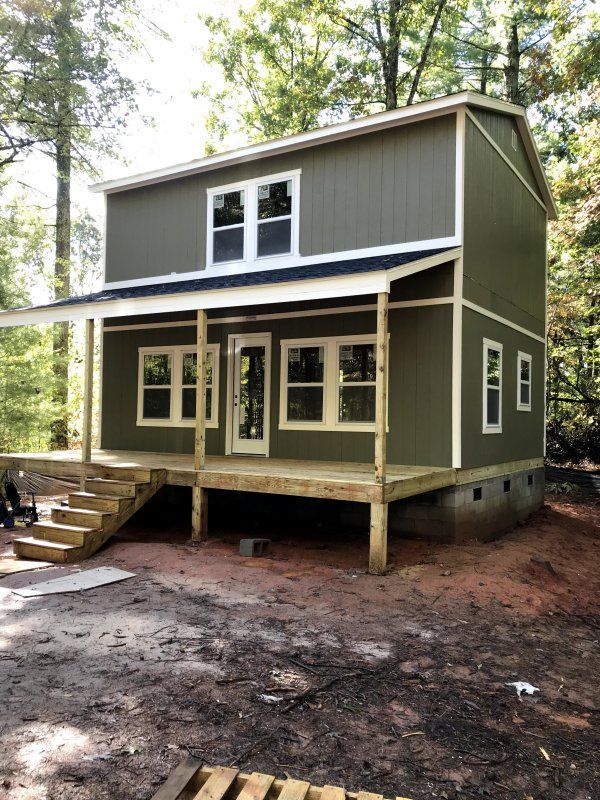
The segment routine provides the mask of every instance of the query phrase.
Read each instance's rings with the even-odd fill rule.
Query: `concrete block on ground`
[[[269,545],[271,540],[264,538],[245,538],[240,541],[239,551],[241,556],[250,557],[257,557],[262,555],[265,547]]]

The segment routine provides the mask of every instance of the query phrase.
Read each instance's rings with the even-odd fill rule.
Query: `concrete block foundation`
[[[409,537],[430,539],[435,541],[455,543],[471,540],[487,541],[525,520],[530,514],[542,506],[544,493],[544,468],[536,468],[498,476],[467,484],[447,488],[390,503],[389,508],[389,530]]]

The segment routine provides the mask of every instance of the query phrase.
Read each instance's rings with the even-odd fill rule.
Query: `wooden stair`
[[[15,539],[13,545],[15,555],[20,558],[43,560],[55,563],[71,563],[81,561],[94,553],[164,485],[167,471],[159,469],[133,469],[107,466],[100,468],[100,475],[85,480],[85,491],[69,493],[68,507],[59,506],[51,508],[51,520],[34,523],[31,529],[32,535]]]

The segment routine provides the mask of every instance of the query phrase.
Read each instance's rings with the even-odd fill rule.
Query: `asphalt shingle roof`
[[[190,293],[199,293],[213,290],[265,285],[278,283],[357,274],[385,270],[404,265],[444,252],[453,248],[439,248],[384,256],[375,256],[294,267],[222,276],[217,276],[120,288],[105,289],[94,293],[59,300],[31,308],[56,308],[105,301],[122,300],[156,296]]]

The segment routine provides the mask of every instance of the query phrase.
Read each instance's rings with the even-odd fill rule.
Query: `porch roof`
[[[359,295],[389,290],[390,281],[452,260],[460,254],[462,248],[441,248],[326,262],[298,267],[254,271],[238,274],[203,277],[194,279],[116,288],[107,288],[95,293],[67,298],[40,305],[0,311],[0,328],[98,317],[105,318],[135,314],[229,307]]]

